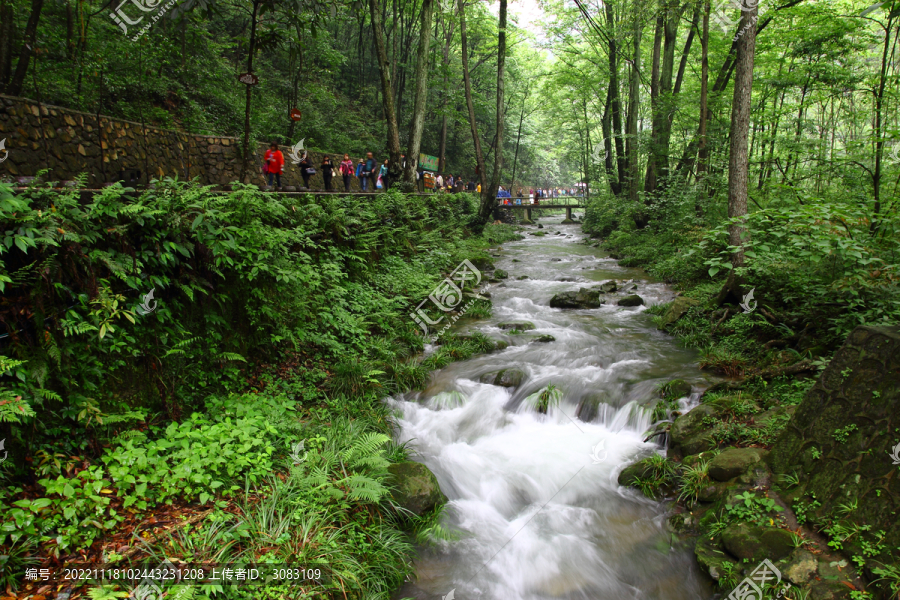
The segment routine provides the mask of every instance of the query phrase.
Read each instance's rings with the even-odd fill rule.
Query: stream
[[[617,474],[628,464],[662,449],[641,439],[651,424],[650,410],[658,385],[677,377],[697,385],[708,385],[697,367],[697,352],[681,348],[673,338],[656,330],[645,307],[625,308],[614,305],[622,293],[606,295],[607,305],[591,310],[549,308],[549,299],[556,293],[592,286],[608,280],[634,280],[636,291],[649,306],[670,301],[674,294],[666,285],[650,281],[642,270],[621,267],[599,250],[584,244],[580,225],[559,225],[562,215],[540,219],[547,235],[504,244],[494,265],[509,272],[509,280],[489,286],[494,316],[462,325],[461,332],[477,330],[510,344],[505,350],[454,363],[433,374],[425,391],[405,394],[389,400],[398,415],[398,442],[411,441],[415,460],[425,463],[435,474],[450,501],[442,522],[455,539],[419,549],[415,580],[397,592],[394,598],[524,600],[566,599],[619,600],[692,600],[713,598],[712,588],[703,579],[691,553],[665,527],[666,506],[618,485]],[[560,404],[541,414],[523,400],[552,382],[563,394]],[[527,377],[517,389],[480,383],[485,375],[508,367],[523,370]],[[498,323],[529,320],[537,329],[516,334],[498,328]],[[532,343],[537,334],[555,337],[550,343]]]

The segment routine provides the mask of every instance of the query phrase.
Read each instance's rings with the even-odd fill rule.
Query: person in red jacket
[[[277,180],[277,187],[281,188],[281,175],[283,171],[284,159],[282,152],[280,151],[276,142],[272,142],[269,149],[265,155],[265,170],[267,177],[267,183],[270,188],[273,184],[273,180]]]

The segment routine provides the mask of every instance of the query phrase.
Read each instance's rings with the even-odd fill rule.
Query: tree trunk
[[[403,174],[403,180],[406,191],[414,191],[416,183],[416,170],[424,126],[427,95],[427,53],[431,40],[431,28],[433,0],[423,0],[421,15],[421,25],[417,58],[415,80],[415,93],[413,113],[410,125],[409,140],[406,164]]]
[[[480,215],[481,220],[486,222],[496,201],[503,163],[503,143],[505,112],[504,107],[504,82],[506,47],[507,0],[500,0],[499,15],[497,86],[496,87],[496,129],[494,157],[494,169],[489,187],[483,193]]]
[[[709,69],[709,30],[710,2],[707,0],[704,7],[702,31],[701,48],[702,55],[701,62],[700,120],[699,127],[699,156],[697,170],[698,180],[701,174],[707,172],[708,154],[707,126],[708,118],[708,91]],[[699,205],[697,208],[699,213]]]
[[[244,131],[242,149],[243,147],[243,158],[240,179],[243,183],[249,183],[250,155],[249,139],[250,135],[250,118],[251,112],[252,90],[253,86],[246,84],[245,109]],[[253,3],[253,7],[251,19],[251,28],[248,57],[247,62],[247,72],[252,74],[256,38],[257,18],[260,2],[256,0]]]
[[[610,33],[608,37],[608,47],[611,98],[612,134],[616,151],[616,157],[619,193],[624,191],[623,185],[628,179],[626,166],[626,156],[622,136],[622,123],[620,94],[618,78],[618,53],[614,12],[611,2],[605,2],[605,9],[608,29]]]
[[[735,70],[735,76],[731,123],[730,148],[728,216],[733,219],[741,219],[729,226],[729,245],[739,248],[732,253],[732,265],[735,269],[742,268],[745,263],[744,246],[749,240],[745,227],[741,221],[747,214],[749,171],[748,143],[752,96],[753,73],[756,39],[756,30],[757,8],[742,13],[741,23],[743,35],[739,36]]]
[[[11,62],[13,30],[14,25],[12,9],[4,0],[0,0],[0,91],[4,90],[11,74]]]
[[[34,49],[38,24],[42,9],[44,0],[32,0],[31,6],[31,10],[24,34],[21,50],[14,74],[9,85],[6,89],[4,93],[14,96],[21,95],[30,60],[34,53]]]
[[[514,157],[514,161],[511,179],[510,180],[510,189],[511,191],[515,181],[518,155],[525,110],[527,99],[530,92],[530,86],[526,86],[525,94],[523,101],[522,109],[520,115],[520,121],[518,127]]]
[[[633,61],[631,67],[631,77],[629,93],[629,109],[626,132],[627,144],[626,149],[628,168],[629,199],[634,202],[638,202],[641,183],[639,175],[638,133],[637,125],[640,108],[640,87],[641,49],[642,26],[636,14],[634,25],[633,48]],[[647,217],[639,211],[635,213],[635,223],[638,228],[644,228],[647,223]]]
[[[601,121],[601,129],[603,136],[603,142],[606,156],[605,157],[604,164],[610,189],[613,194],[617,196],[621,194],[622,190],[621,184],[617,178],[613,160],[613,146],[610,128],[610,114],[612,94],[612,85],[608,87],[604,111]]]
[[[391,66],[387,53],[381,16],[380,8],[377,0],[369,0],[370,10],[374,34],[375,46],[382,85],[382,106],[387,125],[389,162],[388,167],[390,173],[401,173],[400,160],[400,148],[399,133],[394,103],[394,98],[391,80]]]
[[[881,200],[882,167],[884,147],[884,121],[883,114],[885,89],[889,74],[889,69],[891,61],[890,51],[893,45],[891,38],[891,32],[893,28],[894,16],[897,11],[892,1],[886,26],[878,88],[874,90],[875,100],[875,129],[874,133],[875,143],[874,170],[872,175],[874,203],[872,221],[870,228],[874,234],[880,224]]]
[[[655,190],[657,185],[657,165],[660,130],[658,126],[660,108],[659,104],[660,86],[660,68],[661,48],[665,23],[665,11],[659,9],[656,24],[654,36],[651,75],[651,81],[650,92],[652,123],[650,149],[647,164],[644,187],[646,191],[651,192]]]
[[[471,89],[471,80],[468,65],[468,58],[466,24],[465,15],[465,0],[457,0],[460,19],[461,47],[461,58],[464,82],[465,94],[471,132],[475,148],[476,158],[476,166],[482,191],[486,189],[486,181],[485,166],[481,143],[477,129],[477,125]]]

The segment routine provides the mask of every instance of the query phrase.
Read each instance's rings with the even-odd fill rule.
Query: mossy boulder
[[[619,485],[628,487],[636,484],[638,479],[642,479],[648,477],[651,473],[651,468],[649,462],[650,458],[645,458],[626,467],[621,471],[617,479]]]
[[[724,482],[734,478],[744,473],[752,466],[761,461],[761,454],[759,449],[755,448],[727,448],[713,459],[710,463],[708,470],[710,478],[717,481]]]
[[[644,305],[644,301],[639,295],[633,294],[620,298],[617,303],[618,306],[627,307],[632,307]]]
[[[617,291],[617,286],[616,282],[612,281],[607,281],[609,282],[605,282],[594,288],[595,289],[602,293],[612,293]]]
[[[497,340],[494,342],[495,346],[495,351],[501,351],[506,349],[509,345],[509,343],[503,340]]]
[[[659,323],[658,328],[663,329],[673,324],[681,318],[691,307],[698,306],[700,302],[692,298],[688,298],[683,296],[679,296],[673,301],[662,316]]]
[[[493,273],[493,277],[497,279],[507,279],[509,276],[508,272],[502,269],[495,269]]]
[[[548,343],[556,341],[555,337],[551,335],[541,335],[532,340],[532,343]]]
[[[532,330],[536,328],[534,324],[530,322],[524,321],[520,321],[516,322],[506,322],[498,324],[498,327],[503,330],[512,330],[525,331]]]
[[[747,559],[755,562],[767,558],[774,561],[790,555],[794,548],[791,533],[785,530],[773,527],[762,527],[751,525],[747,523],[737,523],[730,526],[723,531],[721,535],[723,546],[733,556],[739,559]]]
[[[495,268],[493,263],[489,257],[482,255],[468,259],[474,266],[481,271],[489,271]]]
[[[713,580],[718,581],[727,570],[725,562],[735,563],[732,559],[726,555],[722,548],[715,541],[710,540],[708,536],[700,536],[694,549],[695,557],[703,569],[707,571]]]
[[[550,307],[555,308],[570,308],[585,309],[596,308],[604,304],[604,301],[600,300],[598,291],[582,288],[577,292],[563,292],[553,296],[550,301]]]
[[[415,515],[420,516],[447,502],[447,498],[441,490],[434,474],[423,464],[411,461],[391,464],[387,469],[390,475],[388,483],[393,487],[391,494],[394,502],[399,506]]]
[[[671,447],[675,454],[682,456],[697,454],[709,449],[714,444],[710,433],[711,427],[703,422],[708,417],[715,418],[719,412],[718,408],[705,404],[701,404],[675,420],[669,432]]]
[[[676,400],[690,395],[692,390],[691,384],[682,379],[673,379],[662,386],[660,390],[660,397],[664,399]]]

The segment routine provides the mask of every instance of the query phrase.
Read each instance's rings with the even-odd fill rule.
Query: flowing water
[[[455,540],[422,549],[416,564],[417,580],[399,591],[395,598],[454,598],[458,600],[633,599],[671,600],[706,599],[713,597],[690,554],[665,527],[666,507],[616,483],[617,475],[626,464],[661,450],[656,444],[641,441],[651,422],[648,409],[658,385],[676,377],[704,385],[694,352],[680,348],[674,339],[657,331],[644,307],[620,308],[613,301],[595,310],[550,309],[551,295],[611,280],[634,280],[647,305],[670,301],[674,295],[665,285],[648,281],[642,271],[624,268],[583,243],[580,225],[556,225],[560,217],[542,219],[548,235],[505,244],[494,263],[511,274],[508,281],[491,287],[493,318],[475,321],[464,327],[510,343],[508,349],[455,363],[434,374],[426,390],[390,400],[399,413],[399,441],[410,441],[418,459],[434,472],[450,501],[443,524],[456,534]],[[561,403],[544,414],[537,413],[524,398],[552,383],[564,393]],[[525,371],[526,379],[516,390],[479,382],[485,375],[507,367]],[[509,321],[530,321],[537,329],[513,336],[496,326]],[[530,343],[537,334],[556,337],[553,343]]]

